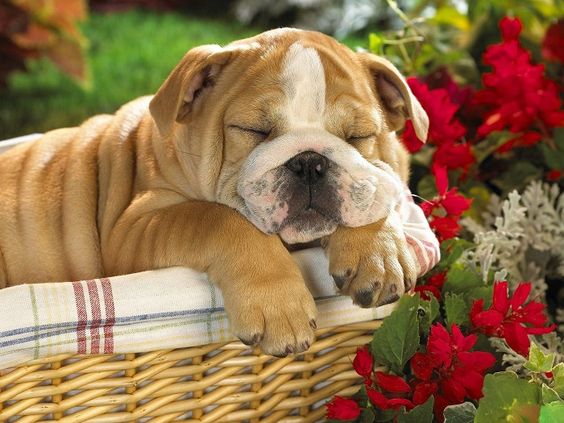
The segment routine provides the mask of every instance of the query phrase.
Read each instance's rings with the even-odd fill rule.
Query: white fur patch
[[[325,72],[318,52],[313,48],[307,48],[298,43],[294,43],[289,48],[285,56],[281,75],[283,83],[283,88],[287,99],[285,115],[288,121],[289,129],[304,127],[314,127],[323,128],[323,120],[325,108],[326,91]]]

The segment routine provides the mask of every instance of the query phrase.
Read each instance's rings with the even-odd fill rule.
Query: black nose
[[[325,176],[328,166],[328,159],[320,154],[310,151],[306,151],[295,156],[286,162],[285,166],[290,170],[305,184],[314,184]]]

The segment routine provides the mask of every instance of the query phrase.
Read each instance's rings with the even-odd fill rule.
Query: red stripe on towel
[[[428,270],[428,263],[424,253],[421,248],[421,247],[415,238],[410,235],[405,234],[408,244],[412,247],[417,259],[419,266],[419,276],[424,275]]]
[[[98,295],[98,289],[95,280],[86,280],[90,300],[90,304],[92,315],[92,319],[90,327],[91,344],[90,353],[95,354],[99,353],[100,345],[100,335],[99,330],[101,323],[101,314],[100,301]]]
[[[102,289],[105,306],[105,311],[106,317],[105,322],[103,327],[104,331],[104,353],[113,353],[114,348],[113,329],[115,322],[115,308],[110,280],[106,278],[100,279],[101,283]]]
[[[83,287],[80,281],[74,282],[72,284],[75,297],[75,302],[77,313],[77,354],[86,354],[86,332],[85,330],[87,322],[87,316],[85,298]]]

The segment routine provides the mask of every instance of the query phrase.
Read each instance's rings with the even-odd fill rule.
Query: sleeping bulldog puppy
[[[388,60],[366,53],[356,53],[321,33],[281,28],[222,47],[212,44],[192,49],[183,58],[153,97],[143,97],[123,106],[115,115],[98,115],[76,127],[50,131],[35,142],[15,148],[0,156],[0,287],[24,283],[88,279],[174,266],[185,266],[207,273],[222,291],[233,332],[246,344],[259,345],[265,353],[281,356],[306,350],[314,338],[316,307],[286,246],[320,240],[330,261],[330,271],[338,288],[364,308],[393,302],[415,283],[415,264],[404,237],[388,216],[403,194],[408,175],[408,156],[395,134],[410,118],[420,140],[426,138],[429,119],[397,70]]]

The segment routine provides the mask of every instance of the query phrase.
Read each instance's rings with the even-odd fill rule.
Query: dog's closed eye
[[[374,137],[375,135],[374,133],[371,133],[367,134],[356,134],[347,136],[346,139],[347,142],[352,143],[360,141]]]
[[[229,128],[231,128],[252,136],[257,139],[261,141],[265,140],[270,135],[271,131],[271,129],[266,129],[250,127],[243,126],[237,125],[229,125]]]

